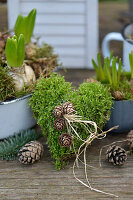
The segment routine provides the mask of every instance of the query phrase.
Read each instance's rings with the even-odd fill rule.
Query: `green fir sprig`
[[[24,130],[17,134],[13,134],[15,135],[9,137],[3,141],[0,142],[0,158],[3,160],[13,160],[17,157],[18,153],[21,148],[22,147],[27,143],[31,141],[33,141],[38,139],[42,136],[39,132],[38,134],[34,129],[29,129],[25,131]]]

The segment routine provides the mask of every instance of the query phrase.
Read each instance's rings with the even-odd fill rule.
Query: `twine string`
[[[94,169],[98,169],[99,168],[86,164],[87,166]],[[76,152],[75,147],[73,142],[73,149],[76,156]],[[84,163],[78,156],[78,160],[84,165]]]
[[[80,146],[77,153],[76,152],[74,145],[73,143],[73,148],[75,152],[76,158],[73,165],[73,174],[76,180],[86,187],[90,189],[91,190],[107,195],[111,196],[118,197],[118,196],[111,193],[103,192],[105,191],[99,190],[97,189],[92,187],[88,178],[87,170],[87,166],[91,166],[89,165],[87,165],[86,154],[87,147],[91,144],[94,139],[104,139],[102,138],[106,137],[106,133],[107,133],[119,127],[117,126],[116,126],[112,128],[107,131],[102,131],[102,132],[98,134],[98,127],[96,123],[92,121],[82,120],[82,117],[77,115],[73,115],[65,114],[64,117],[66,120],[66,121],[68,124],[67,128],[70,127],[71,129],[75,134],[75,135],[68,129],[70,134],[74,135],[73,136],[77,135],[76,136],[79,140],[83,142]],[[90,134],[87,138],[86,140],[82,139],[79,135],[75,129],[72,124],[74,123],[79,123],[83,125],[84,125],[85,128]],[[75,167],[79,168],[79,160],[84,166],[85,178],[87,182],[87,184],[83,182],[83,181],[78,178],[77,177],[75,171]],[[94,127],[94,131],[89,130],[88,125],[92,125]],[[82,160],[78,157],[80,157],[83,152],[84,160],[85,161],[80,161]]]
[[[73,168],[73,174],[75,179],[83,185],[91,190],[95,191],[96,192],[104,194],[109,196],[113,196],[118,198],[118,196],[111,193],[108,193],[101,190],[99,190],[95,188],[91,187],[91,184],[90,186],[85,183],[78,178],[77,177],[75,173],[76,161],[74,161]]]

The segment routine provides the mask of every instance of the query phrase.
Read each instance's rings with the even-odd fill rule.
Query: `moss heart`
[[[86,120],[94,121],[101,130],[106,123],[110,116],[110,111],[113,103],[111,95],[108,91],[102,84],[98,83],[82,83],[76,91],[73,87],[70,82],[66,82],[62,76],[55,74],[51,74],[50,78],[41,78],[38,82],[35,89],[31,99],[30,100],[30,105],[32,108],[34,115],[42,129],[44,135],[47,139],[47,143],[54,161],[57,170],[58,169],[66,165],[66,159],[70,157],[74,154],[74,149],[66,148],[62,147],[59,143],[59,138],[62,133],[66,133],[68,130],[59,131],[54,127],[54,123],[56,118],[53,113],[54,109],[56,106],[68,101],[73,103],[74,107],[77,112],[77,114],[81,116]],[[86,139],[89,134],[85,129],[82,124],[78,123],[76,125],[76,129],[78,133],[82,139]],[[76,138],[74,138],[74,144],[76,153],[82,142]],[[94,127],[89,127],[92,129]]]

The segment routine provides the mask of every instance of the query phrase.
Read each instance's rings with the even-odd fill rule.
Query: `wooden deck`
[[[65,200],[113,200],[111,199],[129,200],[133,199],[133,155],[128,156],[128,159],[124,166],[120,167],[115,167],[111,165],[105,161],[105,151],[103,151],[102,158],[102,168],[99,168],[99,163],[98,162],[99,156],[99,152],[102,146],[109,144],[115,141],[122,140],[126,139],[126,133],[120,134],[113,133],[109,133],[105,139],[101,140],[95,140],[92,145],[88,147],[87,154],[87,163],[93,166],[98,168],[98,169],[87,168],[88,176],[92,186],[103,191],[112,193],[119,196],[119,198],[115,198],[104,195],[90,190],[83,186],[73,177],[72,168],[74,160],[71,160],[70,164],[66,168],[59,171],[56,171],[51,159],[47,146],[44,141],[44,155],[41,161],[31,166],[25,166],[21,165],[18,161],[0,161],[0,200]],[[64,75],[67,81],[72,81],[75,87],[85,79],[94,75],[94,71],[84,70],[67,70],[67,73],[60,69],[60,73]],[[76,172],[78,176],[81,180],[85,180],[84,173],[84,169],[82,164]]]
[[[31,166],[25,166],[21,165],[18,161],[9,161],[11,162],[4,161],[0,161],[0,200],[28,200],[32,199],[41,200],[88,200],[94,199],[103,200],[118,199],[101,194],[91,191],[77,182],[73,176],[72,170],[73,160],[64,170],[56,171],[52,163],[46,144],[44,144],[44,155],[43,159],[39,162]],[[124,166],[120,167],[115,167],[109,164],[105,161],[104,150],[102,157],[102,168],[98,169],[92,169],[88,167],[87,172],[92,186],[98,189],[118,195],[120,200],[129,200],[133,198],[133,155],[128,157],[128,159]],[[94,141],[92,145],[88,148],[87,155],[87,163],[93,166],[98,167],[98,163],[99,151],[102,146],[110,143],[117,140],[123,140],[126,136],[125,132],[124,134],[109,133],[107,137],[102,140],[98,140]],[[84,171],[83,166],[79,166],[81,167],[77,171],[78,177],[82,180],[84,180]]]
[[[74,179],[72,171],[73,161],[65,168],[60,171],[56,171],[53,164],[48,150],[46,145],[44,145],[45,151],[43,159],[39,162],[31,166],[26,166],[20,165],[19,161],[12,161],[8,162],[4,161],[0,161],[0,200],[66,200],[108,200],[117,199],[91,191],[83,186]],[[98,189],[118,195],[120,200],[133,200],[133,155],[128,157],[128,159],[124,166],[120,167],[116,167],[112,166],[105,161],[104,151],[102,157],[103,163],[102,168],[96,170],[96,169],[87,168],[88,175],[92,186]],[[124,4],[117,3],[113,4],[108,4],[104,3],[100,4],[100,42],[106,34],[111,31],[120,31],[124,24],[123,19],[123,15],[119,20],[117,15],[121,12],[127,12],[128,6]],[[87,155],[87,163],[93,166],[98,167],[99,150],[103,146],[117,140],[121,140],[125,139],[126,135],[125,133],[121,134],[113,134],[108,134],[108,135],[104,140],[98,140],[94,141],[92,145],[88,148]],[[83,80],[94,74],[90,74],[86,69],[83,73],[77,71],[76,73],[71,71],[65,76],[67,81],[73,81],[73,85],[77,86]],[[2,22],[0,25],[0,31],[4,31],[7,24],[7,18],[5,15],[6,11],[6,7],[4,8],[0,5],[1,12],[0,13],[0,18]],[[78,177],[84,181],[84,171],[83,166],[79,166],[81,167],[77,171]],[[73,72],[76,77],[73,77]],[[64,74],[63,70],[61,73]],[[112,18],[110,17],[112,13]],[[117,51],[117,56],[119,53]]]

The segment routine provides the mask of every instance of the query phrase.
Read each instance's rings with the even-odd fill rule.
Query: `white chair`
[[[8,25],[10,30],[14,27],[15,21],[19,13],[23,15],[27,15],[29,11],[36,7],[37,13],[36,24],[34,32],[34,36],[41,36],[41,42],[43,41],[50,44],[54,47],[56,53],[60,54],[60,59],[63,64],[66,68],[92,68],[91,58],[96,59],[96,55],[98,50],[98,0],[37,0],[8,0]]]

